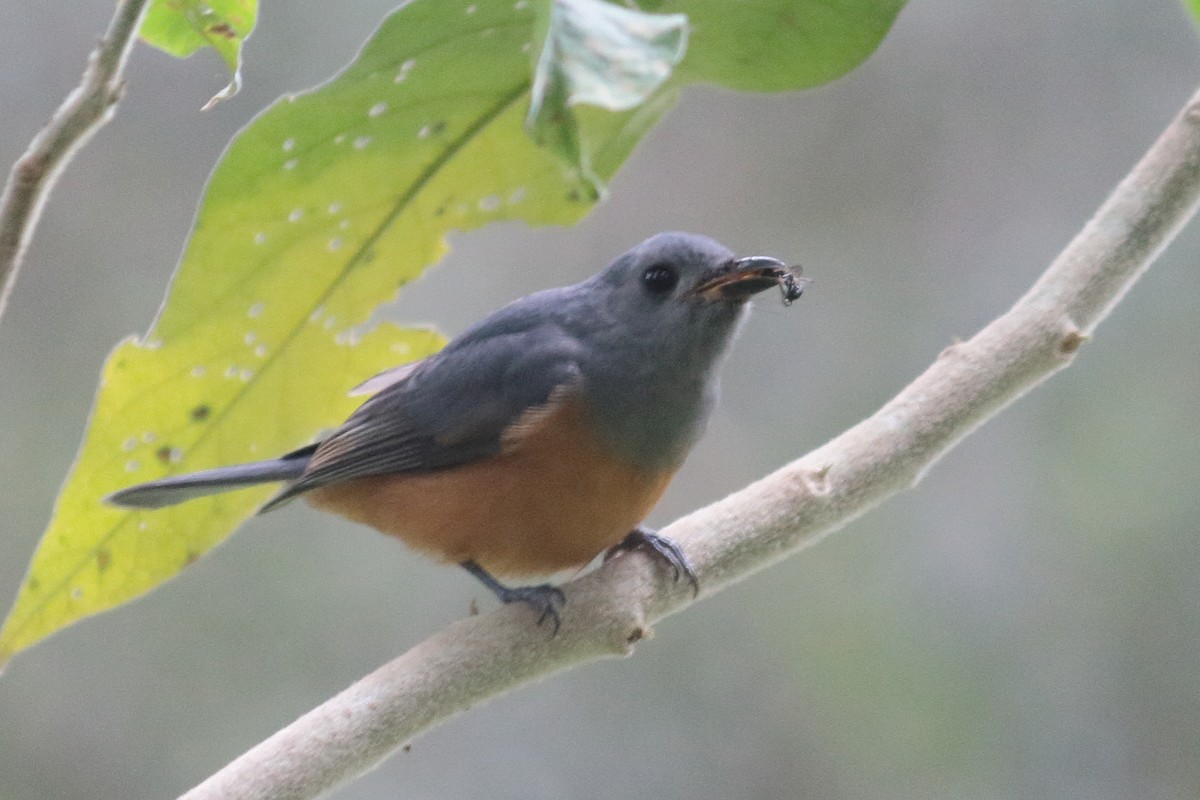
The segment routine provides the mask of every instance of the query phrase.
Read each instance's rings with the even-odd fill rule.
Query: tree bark
[[[74,155],[113,114],[122,92],[124,70],[149,0],[120,0],[104,36],[90,57],[80,84],[67,97],[46,126],[35,137],[26,151],[14,164],[0,199],[0,317],[5,310],[22,261],[47,199],[62,170]]]

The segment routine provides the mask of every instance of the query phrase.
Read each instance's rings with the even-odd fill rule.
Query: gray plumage
[[[582,400],[598,437],[620,455],[649,472],[678,465],[700,435],[717,396],[716,369],[745,310],[745,300],[768,283],[714,299],[696,294],[715,275],[728,274],[736,263],[732,251],[706,237],[681,232],[656,235],[620,257],[601,272],[579,284],[535,293],[501,308],[419,364],[379,375],[366,385],[382,387],[323,442],[276,459],[163,479],[118,492],[108,499],[121,506],[157,507],[220,491],[271,481],[290,483],[262,510],[266,511],[312,488],[366,476],[445,469],[502,452],[512,425],[563,392]],[[673,273],[678,281],[666,291],[652,287],[648,274],[659,266]]]

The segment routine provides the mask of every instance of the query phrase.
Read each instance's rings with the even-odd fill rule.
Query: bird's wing
[[[450,467],[519,447],[521,438],[582,386],[582,376],[575,357],[577,345],[574,339],[552,324],[545,323],[518,330],[502,329],[465,336],[384,387],[317,447],[302,476],[263,507],[264,512],[303,492],[329,484],[372,475],[426,472]]]

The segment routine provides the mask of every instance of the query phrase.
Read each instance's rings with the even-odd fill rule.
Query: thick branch
[[[704,594],[712,593],[815,541],[899,490],[914,485],[924,471],[966,434],[1070,361],[1092,330],[1193,214],[1200,196],[1200,94],[1196,95],[1063,253],[1015,306],[968,341],[948,347],[925,372],[874,415],[822,447],[730,497],[679,520],[664,531],[683,546],[696,568]],[[691,605],[691,593],[644,557],[624,555],[564,587],[569,600],[557,638],[533,624],[528,608],[511,607],[456,623],[365,678],[235,760],[185,796],[191,800],[215,798],[309,798],[365,771],[423,730],[492,697],[575,664],[600,657],[627,654],[652,622]]]
[[[79,86],[69,94],[45,128],[36,135],[26,152],[14,163],[0,200],[0,316],[4,312],[23,258],[48,196],[64,166],[91,135],[110,119],[121,94],[124,69],[148,0],[120,0],[106,34],[91,55]]]

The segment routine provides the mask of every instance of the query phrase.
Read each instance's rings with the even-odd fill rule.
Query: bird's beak
[[[744,300],[757,293],[776,286],[783,287],[787,303],[799,296],[805,282],[799,275],[799,267],[790,267],[778,259],[762,256],[751,256],[731,261],[710,271],[692,291],[695,295],[707,301],[724,300]]]

